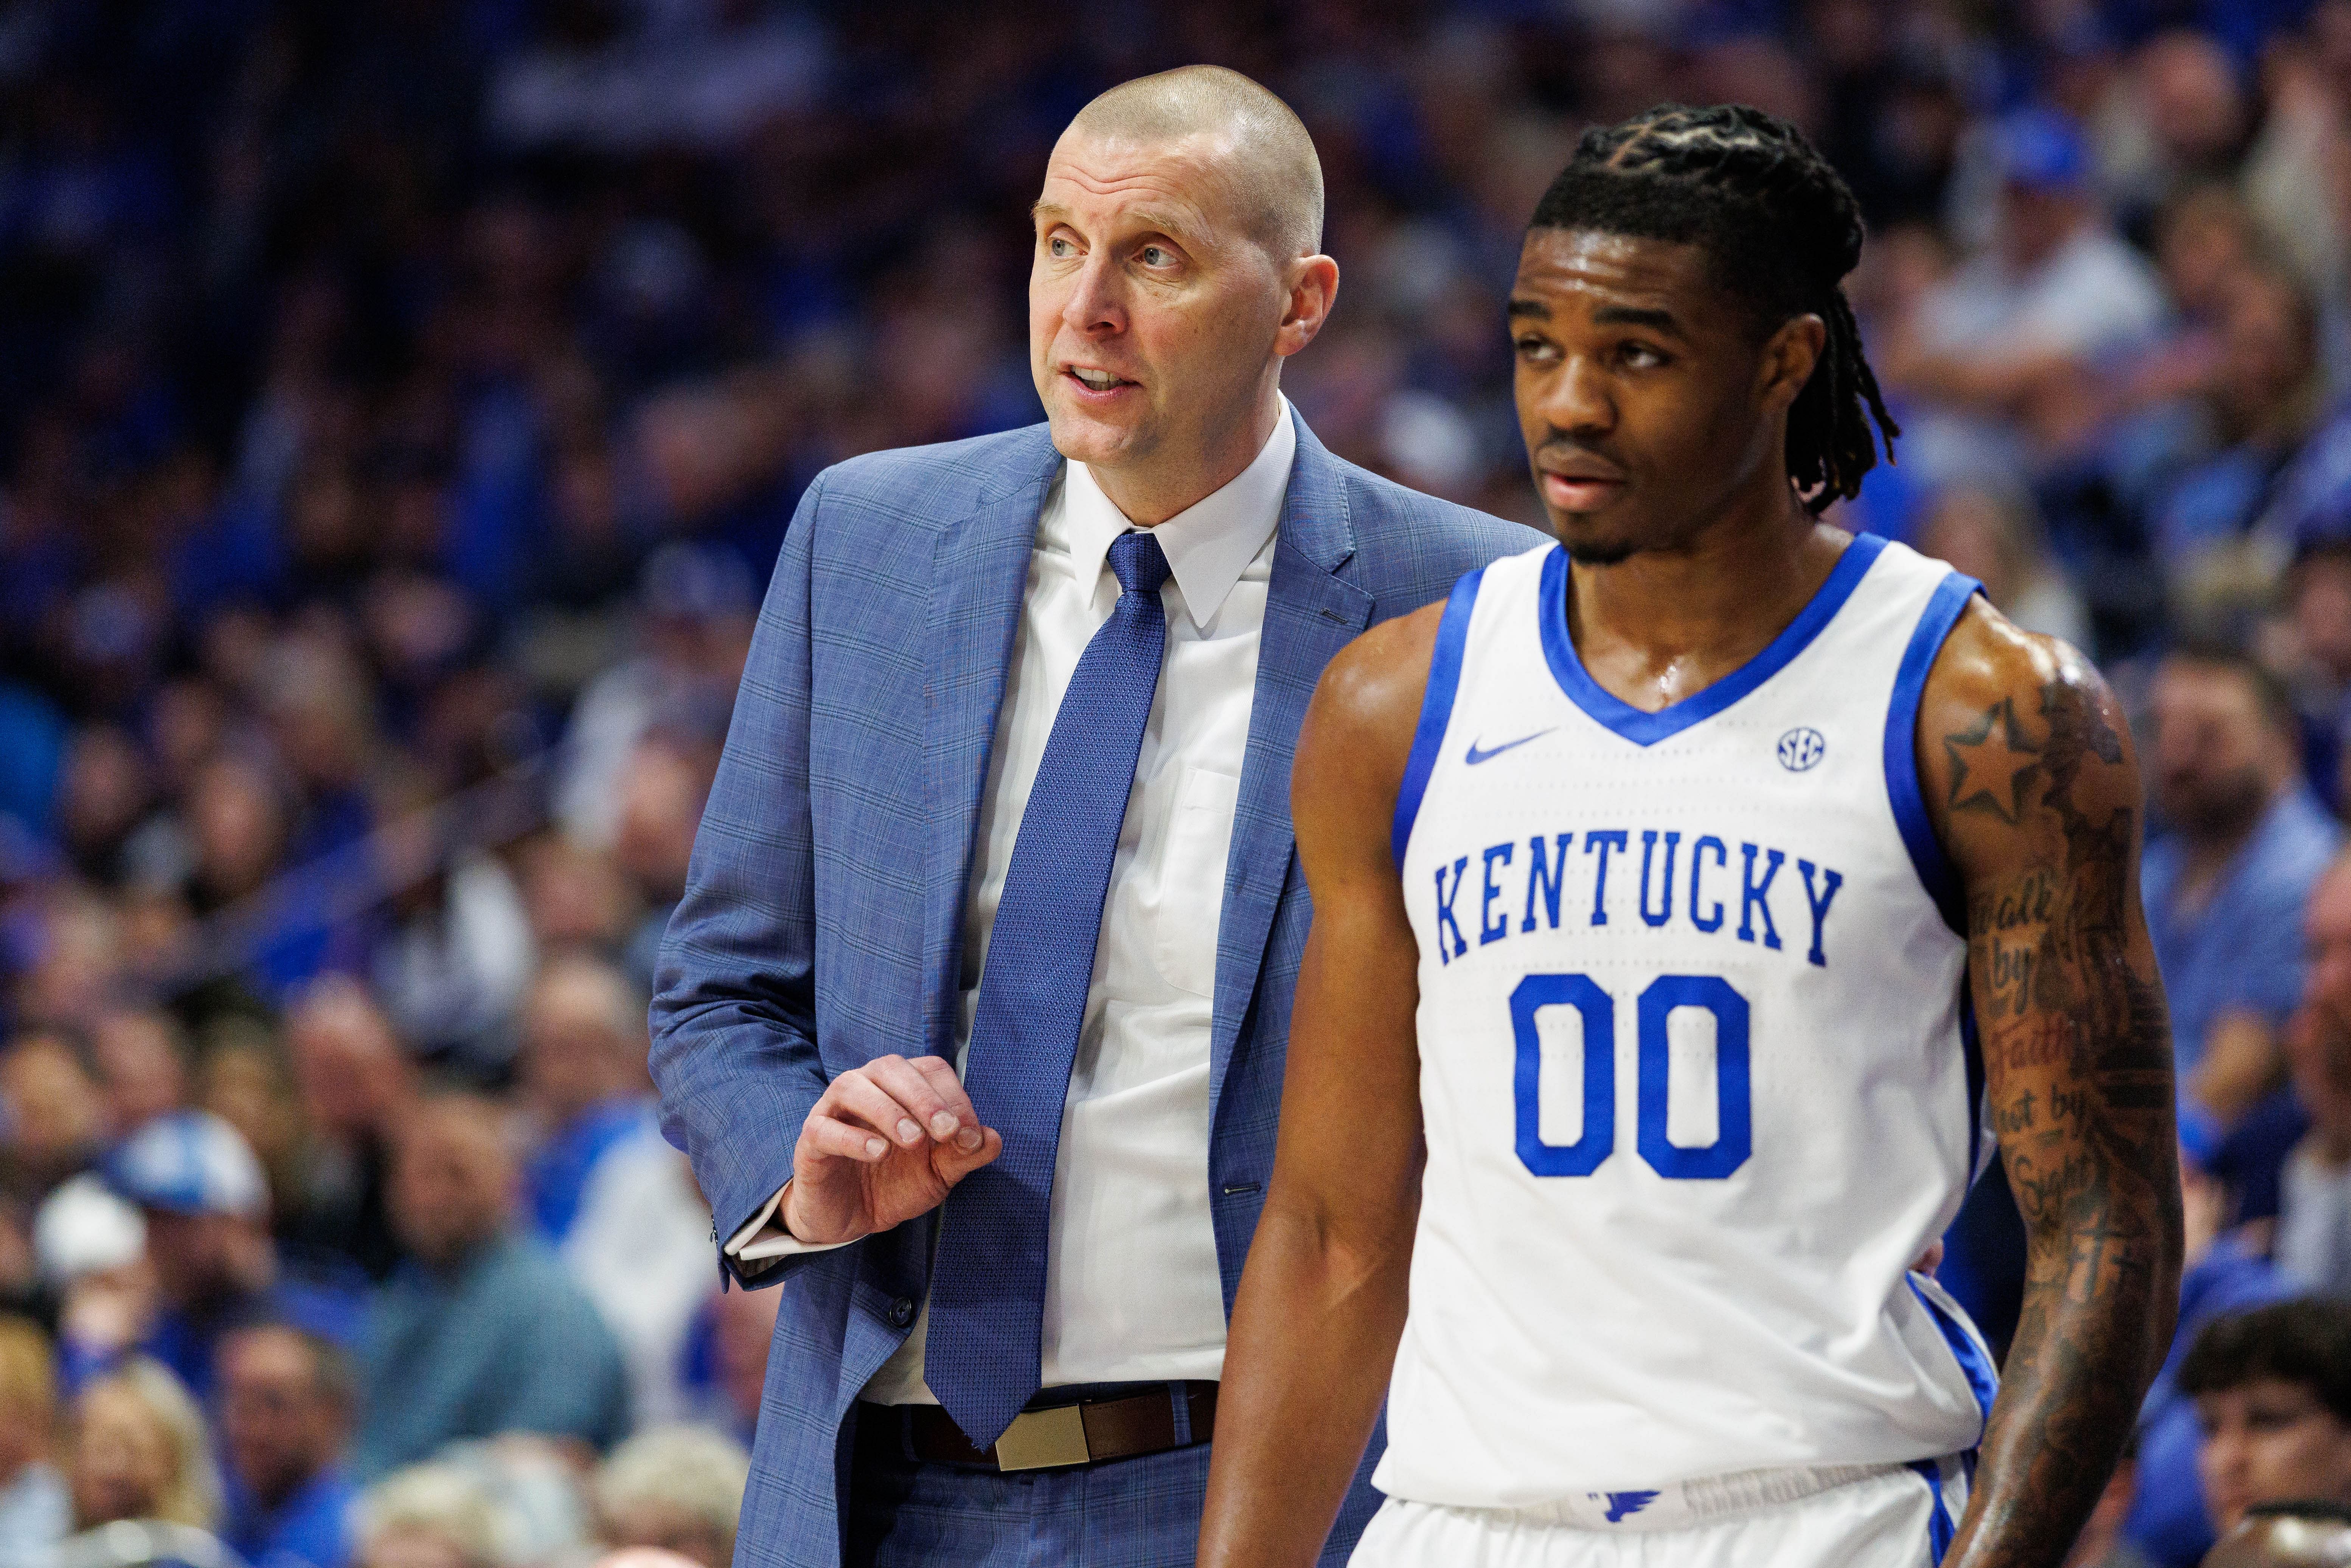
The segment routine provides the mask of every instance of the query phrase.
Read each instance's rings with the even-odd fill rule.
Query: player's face
[[[1765,465],[1783,475],[1784,456],[1771,413],[1792,401],[1793,390],[1774,398],[1766,365],[1776,340],[1759,341],[1751,317],[1710,277],[1708,256],[1700,247],[1584,230],[1536,229],[1528,233],[1509,308],[1515,359],[1514,396],[1536,483],[1554,531],[1576,559],[1604,566],[1645,550],[1676,549],[1698,535]]]
[[[1242,198],[1226,176],[1230,159],[1220,139],[1201,135],[1142,144],[1071,131],[1055,147],[1034,214],[1035,244],[1029,296],[1032,372],[1060,452],[1101,470],[1149,469],[1162,484],[1188,466],[1227,466],[1234,443],[1245,440],[1278,364],[1273,349],[1287,298],[1278,268],[1246,228]]]
[[[2249,1507],[2260,1502],[2303,1499],[2351,1501],[2351,1428],[2328,1410],[2306,1386],[2276,1379],[2260,1379],[2237,1388],[2199,1396],[2195,1403],[2202,1436],[2197,1460],[2212,1523],[2223,1533],[2234,1528]]]

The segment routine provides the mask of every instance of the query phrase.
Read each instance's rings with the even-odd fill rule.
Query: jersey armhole
[[[1965,914],[1958,878],[1936,835],[1923,798],[1917,763],[1917,722],[1928,677],[1938,654],[1970,599],[1982,589],[1977,580],[1951,571],[1932,592],[1898,664],[1884,738],[1884,770],[1896,823],[1922,884],[1953,933],[1965,936]]]
[[[1416,731],[1399,790],[1392,832],[1392,854],[1401,871],[1411,832],[1444,740],[1458,684],[1469,624],[1484,568],[1465,574],[1453,588],[1442,615],[1432,653],[1427,682]]]

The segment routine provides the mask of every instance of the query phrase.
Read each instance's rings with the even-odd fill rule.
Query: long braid
[[[1672,103],[1584,134],[1573,159],[1539,204],[1531,227],[1589,228],[1706,246],[1721,282],[1752,304],[1771,329],[1799,313],[1818,313],[1828,331],[1823,356],[1789,412],[1786,458],[1789,474],[1808,508],[1817,514],[1837,498],[1853,497],[1878,456],[1873,420],[1890,458],[1897,430],[1865,355],[1859,328],[1840,284],[1860,259],[1864,231],[1858,206],[1843,179],[1792,124],[1746,105],[1690,108]]]

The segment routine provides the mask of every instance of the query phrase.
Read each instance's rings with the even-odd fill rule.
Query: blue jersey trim
[[[1939,1568],[1955,1537],[1956,1530],[1942,1487],[1940,1461],[1934,1459],[1912,1461],[1908,1467],[1927,1483],[1932,1501],[1932,1511],[1929,1521],[1929,1561]]]
[[[1548,664],[1562,691],[1590,717],[1635,744],[1646,747],[1669,737],[1729,707],[1785,667],[1825,629],[1862,580],[1887,541],[1878,535],[1861,535],[1849,543],[1812,600],[1767,647],[1738,669],[1695,694],[1653,714],[1635,707],[1603,689],[1584,670],[1569,632],[1567,619],[1568,557],[1563,549],[1554,549],[1543,562],[1540,597],[1541,642]]]
[[[1458,683],[1472,612],[1484,568],[1464,575],[1453,588],[1439,622],[1420,715],[1399,790],[1392,832],[1392,853],[1401,870],[1411,832],[1447,731]]]
[[[1916,735],[1917,716],[1929,670],[1956,622],[1981,584],[1954,571],[1945,578],[1928,601],[1898,666],[1884,737],[1884,769],[1896,825],[1923,885],[1953,932],[1965,935],[1965,914],[1958,879],[1935,833],[1921,792],[1917,764]]]
[[[1998,1375],[1987,1352],[1974,1334],[1922,1288],[1916,1277],[1907,1281],[1943,1335],[1970,1386],[1987,1426],[1998,1394]]]

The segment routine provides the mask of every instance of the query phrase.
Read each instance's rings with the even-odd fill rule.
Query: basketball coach
[[[667,1135],[691,1155],[735,1280],[782,1289],[736,1564],[1188,1564],[1193,1561],[1229,1308],[1270,1169],[1293,987],[1311,915],[1287,805],[1297,727],[1324,664],[1357,632],[1440,597],[1463,572],[1541,542],[1533,532],[1400,488],[1331,456],[1278,392],[1281,362],[1311,343],[1332,306],[1339,273],[1320,249],[1323,184],[1306,129],[1279,99],[1235,72],[1198,67],[1126,83],[1090,103],[1057,142],[1035,210],[1029,342],[1047,426],[848,461],[819,476],[799,507],[765,603],[718,774],[658,969],[652,1058]],[[1374,1505],[1364,1469],[1325,1557],[1342,1563]]]

